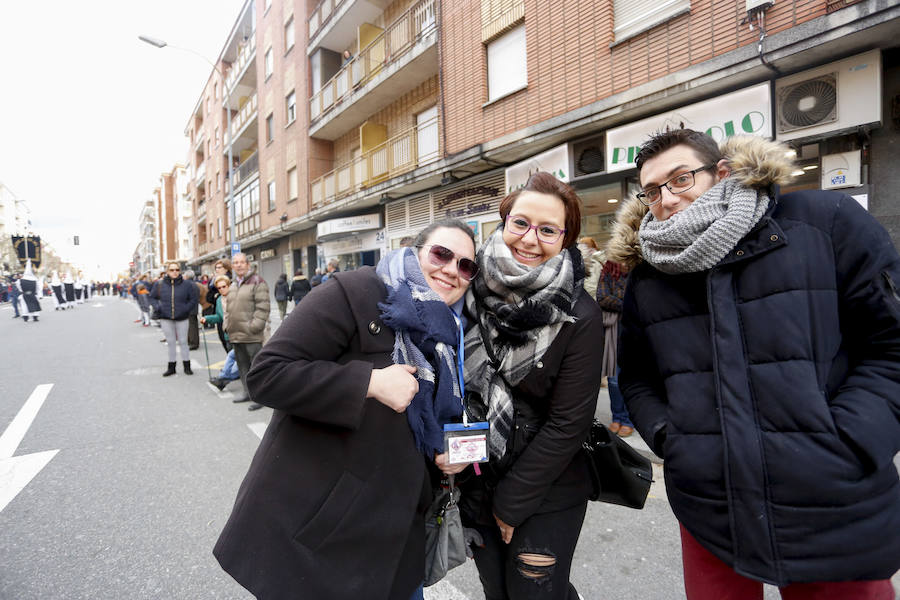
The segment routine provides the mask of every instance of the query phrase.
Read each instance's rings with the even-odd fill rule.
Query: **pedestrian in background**
[[[167,344],[168,356],[168,367],[162,376],[167,377],[176,373],[176,342],[179,345],[185,374],[192,375],[187,337],[188,329],[188,316],[192,310],[196,313],[197,301],[197,287],[182,277],[179,262],[168,262],[165,275],[152,286],[149,300],[154,312],[154,316],[158,318]]]
[[[290,294],[295,306],[311,291],[311,285],[308,279],[304,275],[302,269],[297,269],[291,283]]]
[[[150,292],[150,286],[146,274],[142,274],[137,283],[137,299],[141,314],[142,327],[150,327],[150,302],[149,298]]]
[[[20,318],[20,313],[18,300],[21,294],[19,286],[17,285],[20,275],[17,273],[10,276],[9,281],[9,296],[14,312],[13,318]]]
[[[232,513],[213,551],[223,568],[259,599],[300,598],[339,600],[408,600],[419,596],[425,569],[425,513],[431,501],[431,483],[427,468],[443,450],[442,424],[459,417],[462,406],[457,360],[461,331],[457,315],[470,280],[477,272],[473,234],[462,221],[438,221],[419,234],[418,249],[402,248],[387,254],[376,266],[334,275],[334,281],[311,292],[272,337],[255,361],[248,380],[255,399],[276,409],[238,494]]]
[[[251,273],[249,262],[243,252],[232,256],[231,260],[234,278],[230,287],[228,300],[225,305],[224,328],[228,336],[228,342],[232,344],[240,373],[244,396],[233,401],[240,402],[250,401],[251,397],[247,384],[247,375],[254,357],[261,349],[270,315],[269,289],[265,281],[255,272]],[[263,406],[253,401],[247,410],[257,410]]]
[[[195,274],[193,270],[187,269],[183,275],[186,282],[193,286],[198,286],[197,302],[188,314],[188,344],[189,350],[195,350],[199,349],[199,329],[198,318],[199,300],[205,288],[195,280]]]
[[[211,315],[201,316],[200,321],[204,324],[208,323],[219,324],[224,321],[225,309],[228,294],[230,289],[231,281],[226,275],[219,275],[212,282],[219,294],[216,300],[215,312]],[[227,333],[225,340],[227,345],[226,350],[227,354],[226,359],[226,364],[217,376],[211,379],[210,383],[220,391],[231,381],[240,378],[239,369],[236,376],[232,376],[232,372],[230,362],[234,362],[234,351],[228,342]]]
[[[585,278],[584,285],[585,289],[592,298],[596,299],[597,284],[603,267],[605,252],[600,250],[594,238],[588,236],[584,236],[578,240],[578,249],[582,254],[585,270]]]
[[[216,302],[219,293],[215,285],[216,278],[223,275],[228,277],[230,282],[232,278],[231,263],[230,259],[224,258],[217,261],[214,265],[214,272],[207,294],[207,301],[213,308],[207,310],[207,315],[214,314]],[[231,347],[227,342],[224,330],[224,323],[220,322],[215,324],[220,342],[227,353]]]
[[[321,282],[323,283],[329,280],[333,275],[335,273],[340,271],[339,265],[339,261],[336,259],[331,259],[327,264],[325,274],[322,275]]]
[[[311,279],[311,287],[316,287],[321,284],[323,275],[320,268],[316,268],[313,276]]]
[[[290,290],[287,281],[287,275],[283,273],[279,275],[279,276],[275,284],[273,292],[279,310],[281,321],[285,318],[287,303],[290,297]]]
[[[470,469],[465,471],[460,504],[464,524],[479,531],[485,546],[474,548],[474,557],[487,600],[552,598],[577,600],[578,595],[569,578],[574,553],[593,485],[581,445],[591,428],[601,381],[603,325],[599,308],[584,288],[584,265],[576,242],[581,227],[580,202],[573,189],[547,172],[536,172],[523,188],[508,195],[500,202],[501,225],[478,250],[479,273],[465,304],[471,324],[465,339],[465,385],[469,421],[489,420],[490,461],[478,476]]]
[[[32,268],[32,262],[28,260],[23,274],[16,283],[17,290],[20,294],[18,298],[19,306],[19,313],[22,317],[24,322],[28,322],[30,317],[35,322],[39,321],[39,314],[41,310],[39,291],[43,288],[41,284],[37,279]]]
[[[719,145],[704,133],[683,129],[653,135],[635,158],[642,190],[637,197],[650,208],[637,229],[641,261],[629,274],[623,308],[619,382],[636,428],[657,455],[664,457],[668,501],[680,523],[685,586],[688,600],[762,599],[762,582],[778,585],[784,599],[890,600],[895,596],[889,579],[900,566],[900,481],[893,461],[900,445],[900,257],[883,227],[849,195],[836,191],[805,190],[781,195],[777,186],[788,181],[794,168],[786,146],[754,136],[735,136]]]

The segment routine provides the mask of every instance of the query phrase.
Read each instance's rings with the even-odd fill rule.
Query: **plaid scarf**
[[[476,413],[486,413],[490,426],[490,447],[492,457],[501,458],[506,452],[508,438],[513,425],[513,401],[511,389],[520,383],[541,359],[565,322],[574,322],[573,307],[584,280],[584,267],[580,252],[574,245],[534,268],[519,263],[503,240],[501,228],[494,232],[479,250],[477,256],[480,272],[466,298],[466,306],[469,313],[477,318],[479,326],[470,328],[465,337],[465,353],[464,376],[467,388],[480,395],[483,406],[474,408]],[[482,330],[488,339],[482,339]]]
[[[460,326],[453,312],[440,296],[429,287],[422,272],[414,248],[401,248],[386,255],[378,264],[376,272],[387,288],[388,294],[386,301],[378,304],[383,322],[395,331],[395,340],[392,356],[394,363],[415,366],[419,389],[406,410],[407,418],[417,446],[430,461],[436,452],[443,453],[443,425],[454,420],[462,414],[462,402],[457,368],[455,347],[459,340]]]

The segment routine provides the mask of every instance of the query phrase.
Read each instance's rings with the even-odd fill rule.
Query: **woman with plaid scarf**
[[[547,172],[533,174],[524,188],[511,193],[500,204],[501,225],[478,250],[479,274],[466,297],[466,313],[470,326],[466,334],[464,373],[468,419],[489,421],[490,463],[463,473],[461,509],[465,526],[477,529],[485,543],[473,553],[487,600],[547,598],[575,600],[579,597],[568,576],[591,490],[591,480],[581,448],[591,426],[601,381],[603,327],[601,311],[583,287],[584,267],[576,242],[580,231],[580,202],[573,189]]]

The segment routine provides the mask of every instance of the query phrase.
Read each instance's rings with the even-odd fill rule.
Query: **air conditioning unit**
[[[573,175],[577,177],[603,172],[605,170],[604,151],[604,137],[601,135],[571,143],[572,145]]]
[[[777,80],[775,84],[776,139],[783,140],[818,137],[881,122],[881,52],[876,50]]]

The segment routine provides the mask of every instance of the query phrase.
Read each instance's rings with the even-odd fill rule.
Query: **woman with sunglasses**
[[[187,337],[188,329],[188,316],[191,310],[196,311],[199,295],[197,286],[192,282],[183,279],[179,262],[168,262],[165,275],[152,286],[149,298],[156,319],[158,318],[167,343],[168,357],[168,368],[162,375],[166,377],[176,374],[176,341],[179,345],[185,374],[192,375]]]
[[[432,496],[428,465],[443,453],[443,425],[462,415],[459,347],[463,323],[460,314],[465,293],[477,272],[473,234],[460,220],[438,221],[419,234],[413,246],[387,253],[377,266],[333,274],[334,281],[314,288],[294,310],[254,359],[247,381],[255,401],[275,409],[214,552],[222,567],[256,597],[403,600],[419,596],[424,573],[425,512]]]
[[[466,408],[470,422],[488,420],[490,461],[476,472],[470,468],[463,474],[461,507],[464,525],[477,529],[485,544],[473,550],[486,600],[573,599],[580,597],[569,581],[570,567],[591,491],[591,480],[581,448],[591,426],[601,382],[600,369],[604,331],[601,312],[583,287],[584,267],[576,242],[580,231],[580,202],[573,189],[547,172],[533,174],[525,186],[502,199],[499,212],[503,222],[478,251],[480,273],[466,299],[466,313],[471,324],[465,336],[465,370]]]

